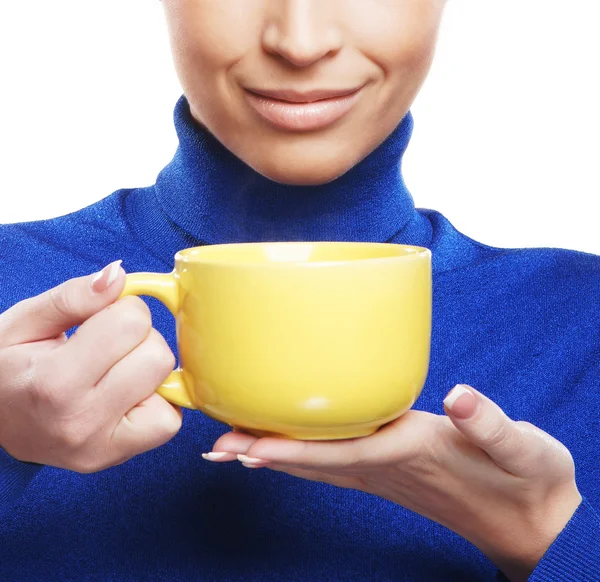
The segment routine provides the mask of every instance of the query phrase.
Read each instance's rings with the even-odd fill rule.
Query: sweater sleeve
[[[5,514],[9,511],[28,485],[43,467],[43,465],[18,461],[12,457],[0,447],[0,516]]]
[[[590,504],[584,499],[565,527],[544,555],[530,577],[528,582],[600,582],[600,516]],[[507,578],[500,571],[497,578],[497,582],[508,582]]]
[[[598,582],[600,578],[600,516],[590,504],[584,499],[566,526],[550,547],[530,577],[529,582]]]

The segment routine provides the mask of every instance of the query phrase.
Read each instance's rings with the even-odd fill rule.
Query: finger
[[[269,438],[258,439],[245,453],[248,457],[265,461],[321,470],[341,470],[354,469],[359,466],[377,465],[389,463],[400,463],[412,457],[420,451],[423,442],[431,433],[439,416],[421,411],[408,411],[405,415],[383,427],[372,435],[360,438],[332,441],[303,441]]]
[[[516,423],[509,418],[498,405],[470,386],[457,385],[448,395],[444,401],[445,411],[456,428],[472,443],[487,453],[496,464],[507,471],[516,474],[521,474],[524,464],[524,459],[529,457],[530,452],[527,448],[539,446],[534,439],[526,438],[525,434]]]
[[[173,370],[175,365],[175,358],[168,345],[160,333],[151,327],[149,336],[137,347],[133,351],[113,365],[96,385],[96,391],[97,397],[113,410],[116,416],[121,416],[154,393]]]
[[[144,342],[152,331],[152,319],[150,311],[145,302],[138,297],[125,297],[92,316],[80,326],[70,339],[52,355],[54,370],[47,373],[67,375],[71,382],[76,382],[83,386],[92,386],[99,382],[111,367]]]
[[[261,462],[278,464],[291,465],[325,471],[339,469],[357,465],[362,461],[363,445],[360,441],[365,439],[332,441],[324,442],[290,440],[270,438],[264,438],[257,441],[249,447],[245,454],[245,461],[257,464]]]
[[[242,455],[246,453],[252,444],[259,440],[255,437],[237,431],[228,433],[219,438],[214,444],[212,452],[206,453],[202,455],[205,460],[217,462],[225,462],[238,461],[238,455]]]
[[[57,337],[62,333],[81,323],[116,300],[124,287],[125,275],[119,260],[109,265],[98,274],[75,278],[43,293],[19,302],[0,315],[0,348]]]
[[[120,421],[113,432],[111,439],[111,447],[114,456],[122,462],[136,455],[158,447],[169,441],[179,432],[182,422],[182,412],[180,408],[172,405],[156,393],[154,393],[131,409]]]

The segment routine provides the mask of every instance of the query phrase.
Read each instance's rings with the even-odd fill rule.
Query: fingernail
[[[240,462],[245,465],[248,464],[252,465],[259,464],[267,462],[266,461],[262,459],[249,457],[245,455],[239,454],[238,453],[237,457]]]
[[[228,453],[226,452],[212,452],[210,453],[206,453],[202,454],[202,457],[206,460],[210,461],[214,461],[219,460],[225,457]]]
[[[477,402],[475,394],[464,385],[459,384],[452,389],[446,397],[443,402],[446,408],[456,417],[462,419],[470,418],[475,411]]]
[[[122,260],[118,260],[108,265],[94,276],[91,281],[91,288],[96,293],[102,293],[108,289],[117,278],[119,270]]]

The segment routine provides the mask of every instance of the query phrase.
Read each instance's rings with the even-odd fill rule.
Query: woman
[[[398,168],[413,129],[409,109],[429,70],[445,0],[328,0],[265,0],[242,3],[207,0],[164,0],[175,65],[185,94],[174,109],[180,148],[152,187],[117,191],[100,202],[62,218],[0,227],[0,372],[0,508],[0,580],[225,580],[272,581],[487,580],[600,580],[600,499],[594,455],[598,441],[598,334],[600,307],[587,300],[600,286],[600,258],[582,253],[547,249],[511,250],[484,246],[461,234],[438,212],[416,210]],[[360,240],[413,244],[433,249],[434,307],[430,374],[416,409],[369,438],[329,443],[288,442],[223,432],[223,424],[170,405],[154,392],[174,366],[175,335],[170,314],[154,300],[118,299],[126,271],[169,271],[176,250],[207,243],[272,240]],[[86,275],[112,260],[98,275]]]

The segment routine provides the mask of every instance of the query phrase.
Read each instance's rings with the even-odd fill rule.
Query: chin
[[[307,164],[303,166],[293,165],[283,162],[281,164],[273,163],[264,168],[253,168],[268,179],[283,184],[301,186],[315,186],[329,183],[347,171],[349,167],[340,171],[327,167],[320,167],[313,165]]]
[[[309,155],[305,147],[303,151],[289,152],[280,151],[278,155],[261,156],[257,151],[251,160],[249,155],[245,161],[256,171],[265,177],[281,184],[301,186],[315,186],[329,183],[344,174],[354,166],[359,160],[354,151],[352,156],[348,151],[334,153],[330,150],[326,155],[318,155],[324,153],[317,151],[321,148],[316,148]]]

